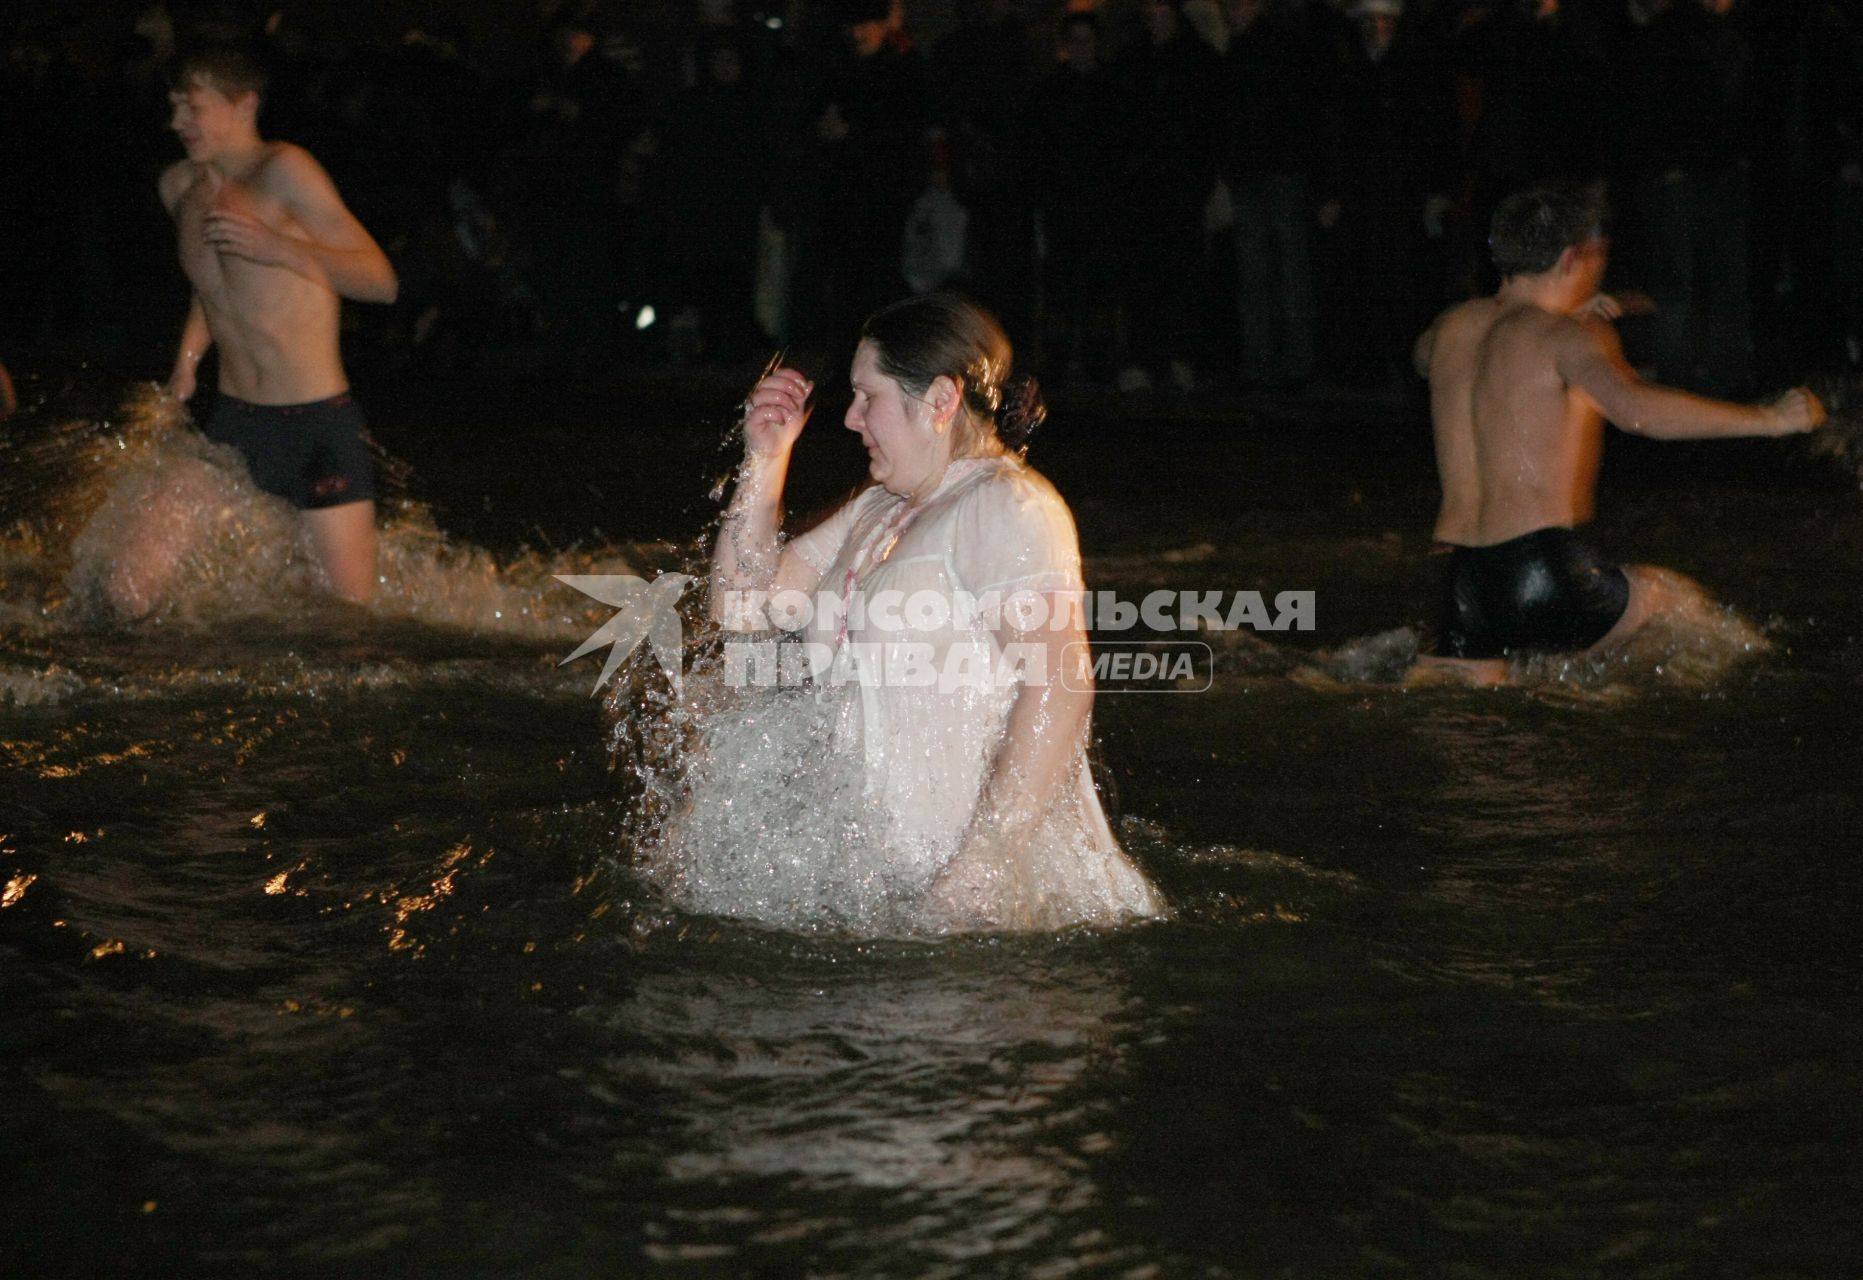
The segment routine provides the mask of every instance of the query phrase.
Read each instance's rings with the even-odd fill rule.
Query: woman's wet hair
[[[958,417],[972,438],[957,441],[957,456],[975,451],[983,433],[993,433],[1011,451],[1023,451],[1032,432],[1045,420],[1046,410],[1037,381],[1031,376],[1010,376],[1013,354],[1009,340],[995,318],[978,305],[954,293],[938,292],[905,299],[874,312],[864,323],[860,337],[872,347],[878,368],[913,396],[923,396],[937,377],[949,377],[961,388],[963,413]]]
[[[1552,269],[1564,251],[1603,235],[1608,212],[1602,189],[1596,186],[1573,183],[1547,183],[1513,193],[1501,201],[1492,217],[1489,241],[1491,257],[1502,277],[1537,274]]]

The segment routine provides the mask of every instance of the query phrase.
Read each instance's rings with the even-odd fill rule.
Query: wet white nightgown
[[[805,637],[815,688],[803,698],[783,697],[709,727],[709,760],[694,780],[693,809],[717,811],[721,798],[779,813],[805,798],[787,817],[731,839],[688,830],[677,853],[681,901],[692,908],[792,924],[830,923],[882,931],[960,928],[927,900],[926,890],[955,852],[975,807],[1021,684],[1014,664],[1003,662],[989,606],[1023,592],[1077,592],[1082,588],[1077,538],[1067,506],[1047,481],[1013,457],[955,460],[938,488],[913,508],[875,484],[790,546],[822,575]],[[1163,902],[1114,840],[1091,781],[1083,734],[1072,764],[1073,779],[999,883],[1004,899],[986,913],[994,926],[1046,929],[1159,915]],[[811,812],[832,838],[816,839],[805,829]]]

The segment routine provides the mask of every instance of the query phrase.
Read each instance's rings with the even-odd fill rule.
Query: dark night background
[[[975,293],[1004,317],[1024,361],[1056,387],[1258,392],[1343,387],[1414,398],[1407,344],[1440,305],[1493,283],[1482,252],[1488,209],[1510,187],[1553,176],[1607,182],[1616,214],[1613,285],[1653,294],[1658,317],[1624,324],[1633,357],[1667,381],[1744,396],[1858,362],[1863,203],[1859,20],[1854,6],[1805,0],[1413,0],[1395,20],[1321,0],[1171,6],[1110,2],[1083,23],[1052,2],[828,3],[444,4],[46,4],[6,21],[0,355],[18,373],[79,361],[127,377],[163,377],[186,298],[154,178],[180,151],[167,129],[161,63],[176,46],[208,38],[256,42],[274,71],[263,127],[313,150],[395,262],[404,287],[393,308],[352,307],[346,352],[364,393],[405,377],[635,378],[697,368],[738,380],[778,344],[839,362],[860,314],[909,288],[948,283]],[[954,206],[966,214],[959,258],[935,252]]]

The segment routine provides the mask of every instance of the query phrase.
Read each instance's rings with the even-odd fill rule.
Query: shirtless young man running
[[[1627,363],[1607,317],[1616,312],[1598,293],[1606,262],[1602,197],[1587,188],[1542,185],[1510,196],[1495,210],[1489,246],[1504,281],[1495,295],[1458,304],[1442,313],[1415,345],[1416,366],[1430,382],[1435,451],[1443,495],[1434,537],[1452,549],[1437,655],[1482,681],[1505,678],[1505,656],[1520,651],[1574,652],[1609,648],[1665,608],[1663,577],[1644,567],[1620,568],[1603,562],[1572,530],[1592,516],[1605,417],[1629,432],[1666,440],[1778,435],[1809,431],[1824,421],[1824,409],[1809,391],[1795,388],[1768,404],[1746,407],[1645,383]]]
[[[399,285],[387,257],[346,206],[325,171],[309,153],[293,144],[262,140],[256,122],[266,78],[257,64],[239,49],[201,48],[180,62],[171,94],[172,124],[188,155],[161,174],[158,193],[176,223],[180,261],[194,291],[167,391],[183,401],[193,396],[197,366],[211,343],[219,345],[218,401],[203,434],[240,451],[257,485],[300,508],[315,552],[334,593],[359,604],[371,601],[375,584],[374,476],[360,412],[350,395],[337,341],[341,298],[392,303]],[[172,498],[149,514],[141,536],[130,539],[105,582],[106,595],[119,616],[139,617],[155,607],[190,534],[186,504]]]

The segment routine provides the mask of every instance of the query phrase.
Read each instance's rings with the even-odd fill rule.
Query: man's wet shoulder
[[[167,166],[158,177],[158,193],[165,207],[172,212],[195,182],[195,167],[192,161],[184,158],[175,161]]]

